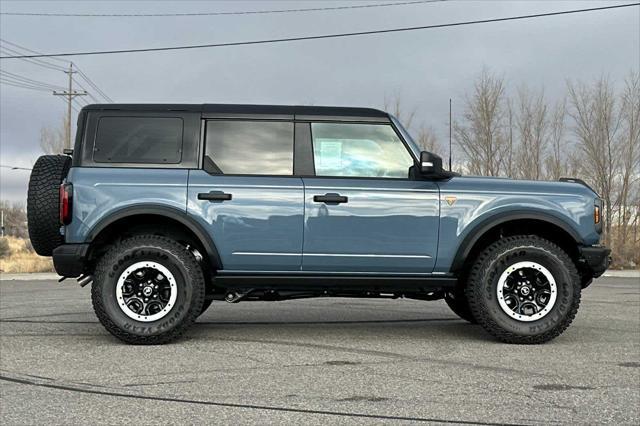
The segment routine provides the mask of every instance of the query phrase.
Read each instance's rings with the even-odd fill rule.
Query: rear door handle
[[[316,195],[312,198],[314,202],[322,202],[326,204],[333,204],[348,203],[348,196],[341,196],[340,194],[332,193],[328,193],[324,195]]]
[[[198,197],[196,197],[200,200],[207,200],[211,202],[218,201],[227,201],[232,199],[232,194],[226,193],[222,191],[211,191],[207,193],[198,193]]]

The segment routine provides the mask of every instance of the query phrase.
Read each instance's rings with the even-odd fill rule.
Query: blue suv
[[[79,115],[75,147],[61,155],[39,157],[29,183],[28,222],[32,244],[39,255],[52,256],[56,270],[62,277],[76,277],[82,285],[91,284],[94,310],[105,329],[128,344],[160,344],[179,337],[215,299],[230,302],[326,297],[369,297],[444,300],[459,317],[480,325],[499,340],[511,343],[542,343],[564,332],[576,315],[582,291],[609,266],[609,250],[600,245],[602,200],[579,178],[555,182],[518,181],[499,178],[464,177],[443,169],[441,157],[421,150],[394,116],[376,109],[308,106],[112,104],[86,106]]]

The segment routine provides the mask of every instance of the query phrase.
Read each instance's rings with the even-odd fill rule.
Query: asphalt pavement
[[[52,280],[0,281],[0,425],[41,424],[405,424],[432,423],[503,424],[597,423],[640,424],[640,278],[601,278],[585,291],[577,318],[563,335],[548,344],[533,346],[506,345],[496,342],[477,325],[468,324],[451,313],[443,301],[429,302],[408,300],[344,299],[329,298],[278,302],[214,303],[182,340],[163,346],[129,346],[113,338],[98,323],[91,306],[89,288],[80,288],[70,280],[60,284]]]

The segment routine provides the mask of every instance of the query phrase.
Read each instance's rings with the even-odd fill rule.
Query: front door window
[[[399,178],[407,178],[409,170],[413,163],[412,158],[392,127],[388,125],[370,124],[335,123],[312,123],[313,150],[316,176],[337,177]]]

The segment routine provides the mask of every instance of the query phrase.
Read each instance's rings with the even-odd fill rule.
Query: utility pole
[[[61,91],[63,92],[54,91],[53,94],[55,96],[63,96],[67,98],[67,108],[66,131],[66,135],[65,148],[70,149],[72,145],[71,142],[71,123],[72,101],[76,96],[82,96],[87,95],[87,91],[73,91],[73,74],[78,72],[73,70],[73,64],[71,61],[69,65],[69,70],[64,72],[69,75],[68,82],[68,91]]]

